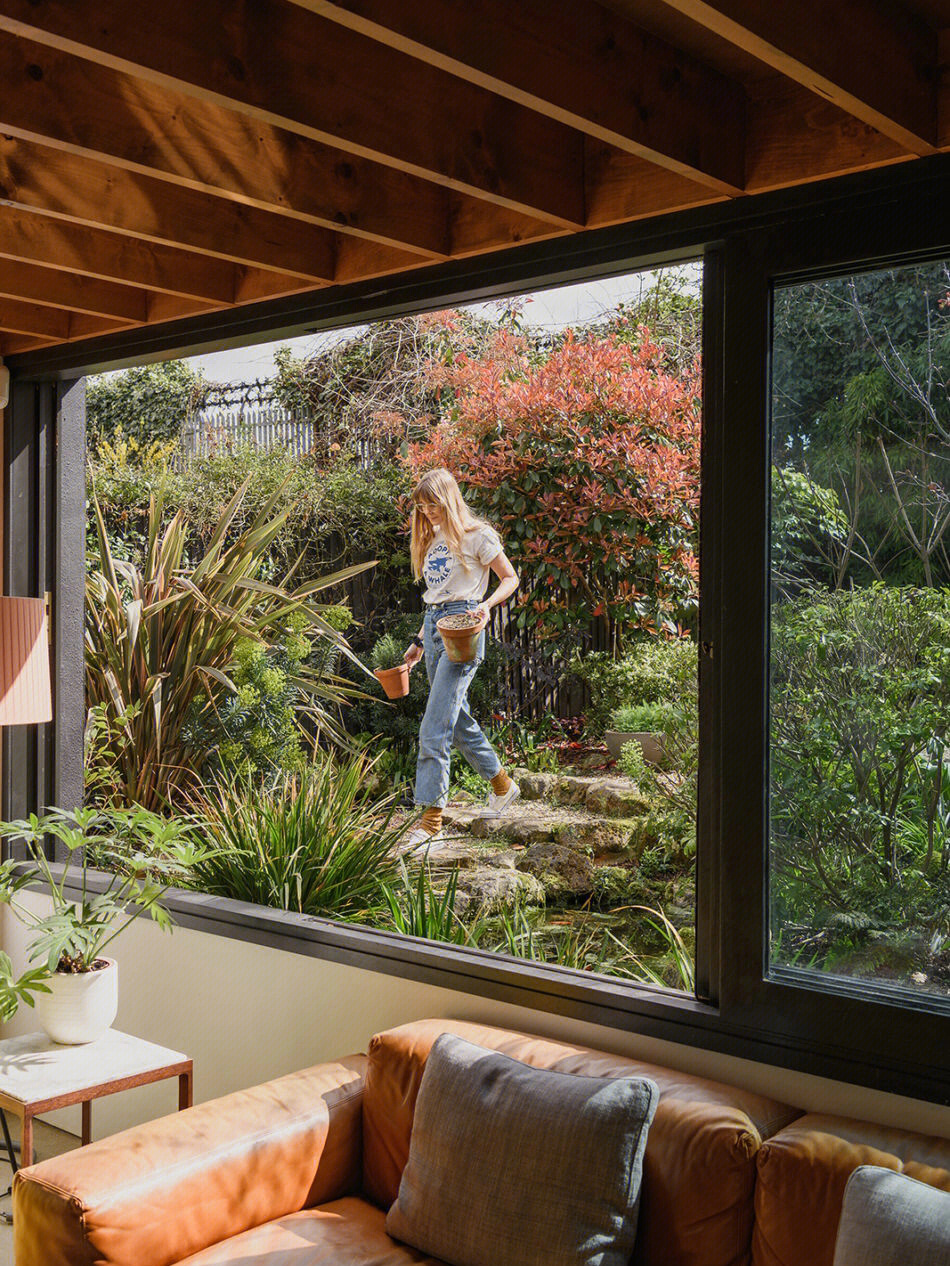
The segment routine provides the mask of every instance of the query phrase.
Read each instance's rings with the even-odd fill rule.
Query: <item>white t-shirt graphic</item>
[[[502,551],[502,543],[495,529],[486,524],[479,524],[468,531],[464,536],[460,553],[452,553],[440,528],[436,529],[433,541],[426,555],[423,566],[423,576],[426,586],[423,601],[428,605],[460,600],[481,601],[488,587],[490,564]]]

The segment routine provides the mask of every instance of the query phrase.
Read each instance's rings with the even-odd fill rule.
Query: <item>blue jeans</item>
[[[427,608],[424,619],[424,655],[430,690],[426,709],[420,726],[414,802],[421,806],[443,806],[447,803],[450,778],[450,755],[453,744],[461,752],[476,771],[488,781],[503,768],[498,757],[467,707],[468,688],[485,651],[485,631],[479,635],[475,659],[465,664],[453,663],[445,653],[441,636],[436,627],[437,621],[447,615],[475,609],[478,604],[473,601],[454,601]]]

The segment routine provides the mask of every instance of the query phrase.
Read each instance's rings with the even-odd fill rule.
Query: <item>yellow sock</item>
[[[493,791],[496,795],[502,796],[506,794],[512,785],[512,781],[506,771],[501,770],[489,781]]]
[[[419,826],[429,834],[435,834],[441,829],[442,821],[442,809],[438,806],[428,806],[424,811],[420,819]]]

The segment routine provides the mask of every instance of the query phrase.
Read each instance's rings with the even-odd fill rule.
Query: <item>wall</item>
[[[140,920],[114,946],[120,974],[120,1005],[116,1027],[191,1056],[195,1063],[195,1099],[202,1101],[344,1053],[364,1049],[372,1033],[419,1017],[438,1016],[469,1019],[517,1028],[646,1059],[686,1071],[748,1086],[810,1110],[832,1112],[950,1137],[950,1109],[602,1027],[432,986],[184,928],[165,935],[154,925]],[[93,1108],[94,1138],[175,1109],[178,1083],[170,1081],[98,1101]],[[24,930],[4,908],[0,917],[0,943],[22,967],[26,941]],[[3,1030],[4,1037],[37,1028],[31,1012],[25,1007]],[[50,1119],[78,1134],[79,1108],[53,1114]]]

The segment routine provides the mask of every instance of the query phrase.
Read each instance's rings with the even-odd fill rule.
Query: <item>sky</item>
[[[650,286],[654,273],[642,272],[614,278],[578,283],[531,294],[523,318],[531,325],[552,329],[588,322],[616,307],[621,300],[635,297]],[[280,346],[290,346],[296,356],[306,356],[319,346],[326,347],[328,333],[323,333],[188,358],[188,363],[203,372],[210,381],[235,383],[270,378],[275,371],[274,352]],[[333,333],[340,339],[346,338],[352,330],[340,330]],[[490,310],[495,304],[475,304],[475,310]]]

